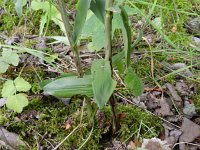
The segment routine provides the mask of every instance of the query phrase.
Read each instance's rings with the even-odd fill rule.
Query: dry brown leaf
[[[177,27],[175,26],[173,26],[171,30],[174,34],[175,33],[177,32]]]
[[[184,118],[183,121],[181,128],[181,129],[183,132],[184,133],[180,136],[179,141],[180,143],[183,142],[189,143],[194,141],[195,139],[196,138],[200,136],[200,126],[198,125],[186,118]],[[179,149],[181,150],[185,150],[185,144],[179,144]]]

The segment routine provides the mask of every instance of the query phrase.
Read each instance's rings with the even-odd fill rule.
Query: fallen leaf
[[[126,113],[120,113],[119,115],[118,113],[118,118],[121,119],[127,118],[126,117]]]
[[[194,103],[190,103],[189,101],[185,101],[184,105],[183,112],[186,117],[186,118],[191,119],[196,113],[195,107]]]
[[[128,149],[133,150],[135,150],[136,146],[136,144],[132,141],[130,141],[128,147]]]
[[[72,125],[72,118],[70,117],[66,122],[64,127],[65,127],[66,130],[70,129]]]
[[[20,139],[17,134],[13,133],[8,131],[2,127],[0,127],[0,145],[3,146],[5,147],[3,148],[9,148],[7,149],[12,150],[19,149],[19,147],[25,147],[25,143],[21,140]]]
[[[177,32],[177,27],[175,26],[173,26],[171,30],[174,34],[175,33]]]
[[[142,148],[144,148],[148,150],[171,150],[166,144],[168,143],[165,141],[161,141],[161,140],[157,138],[153,138],[151,139],[143,139]]]
[[[173,114],[171,110],[170,111],[170,107],[165,98],[162,98],[160,101],[160,105],[161,107],[157,109],[156,109],[155,113],[159,115],[164,117],[167,116],[172,116]]]
[[[180,96],[178,94],[175,88],[172,84],[168,83],[166,83],[166,86],[169,91],[170,97],[171,95],[171,100],[174,101],[175,105],[176,103],[176,107],[181,108],[182,108],[182,104],[183,106],[182,101],[182,100]]]
[[[186,118],[184,118],[182,124],[181,129],[183,132],[184,133],[180,136],[179,141],[180,143],[183,142],[189,143],[194,141],[195,139],[196,138],[200,136],[200,126],[198,125]],[[181,150],[185,150],[185,144],[183,143],[181,144],[179,144],[179,149]]]
[[[179,138],[182,133],[183,132],[179,129],[178,129],[171,125],[166,123],[163,124],[165,131],[165,141],[167,141],[167,143],[171,149],[174,145],[174,143],[175,145],[177,141],[178,143]]]
[[[119,141],[115,139],[112,141],[113,148],[112,146],[112,149],[116,150],[114,149],[118,150],[116,149],[121,150],[126,150],[126,145],[120,141]]]

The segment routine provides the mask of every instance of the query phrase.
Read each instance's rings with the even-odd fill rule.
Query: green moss
[[[197,111],[200,113],[200,87],[198,87],[198,89],[196,93],[192,98],[192,100],[193,100]]]
[[[126,118],[122,118],[120,121],[120,130],[118,131],[119,139],[122,141],[126,141],[137,136],[138,135],[140,135],[140,137],[147,138],[156,137],[162,129],[162,124],[161,120],[154,116],[153,116],[142,110],[141,109],[131,105],[119,105],[118,108],[119,113],[124,114]]]
[[[168,82],[172,84],[175,84],[176,83],[175,76],[175,75],[170,75],[165,78],[166,82]]]
[[[3,31],[10,32],[17,23],[18,25],[19,20],[17,16],[15,14],[14,3],[10,1],[6,1],[8,2],[4,5],[4,3],[2,0],[0,3],[0,8],[5,8],[6,10],[4,14],[2,16],[1,14],[0,25],[0,31]]]
[[[60,142],[67,136],[79,125],[81,118],[82,112],[82,108],[80,105],[81,100],[72,100],[71,104],[67,106],[53,98],[40,100],[41,99],[33,99],[30,103],[24,110],[22,114],[18,114],[14,113],[11,116],[9,110],[2,110],[4,115],[8,118],[7,122],[9,125],[7,128],[9,131],[17,133],[20,137],[28,143],[32,150],[37,147],[37,141],[41,140],[42,136],[46,135],[44,139],[40,144],[47,148],[50,144],[46,141],[51,141],[52,145],[56,145]],[[148,114],[142,110],[133,106],[127,105],[119,105],[117,109],[119,114],[124,114],[125,117],[120,119],[120,128],[118,132],[117,137],[119,140],[128,142],[128,140],[134,137],[139,133],[140,137],[153,137],[157,136],[161,128],[161,122],[159,119]],[[111,112],[109,106],[105,106],[102,111],[104,115],[103,123],[101,118],[99,121],[97,118],[94,121],[94,128],[90,138],[86,144],[84,145],[83,149],[87,149],[98,150],[103,143],[100,143],[103,134],[108,134],[111,138],[110,130],[111,132]],[[92,125],[89,121],[88,114],[86,107],[83,107],[83,117],[80,126],[60,147],[61,150],[68,149],[79,148],[82,143],[87,139],[92,129]],[[65,129],[66,123],[70,118],[72,121],[71,127],[69,129]],[[36,118],[27,115],[33,111],[37,112]],[[140,133],[138,130],[142,121],[143,125],[141,126]],[[22,116],[29,116],[26,118],[22,120]],[[101,127],[98,125],[102,123],[104,124]],[[149,128],[145,127],[148,126]]]

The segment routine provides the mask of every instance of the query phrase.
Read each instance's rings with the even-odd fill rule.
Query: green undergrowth
[[[9,36],[18,35],[22,35],[27,34],[30,35],[39,34],[39,28],[42,15],[43,12],[41,11],[32,11],[30,7],[23,7],[23,16],[21,17],[17,16],[14,6],[14,3],[11,1],[7,1],[5,5],[3,0],[0,3],[0,8],[5,10],[5,12],[1,15],[0,24],[0,31],[3,32],[3,31]],[[47,27],[46,25],[44,29],[45,32],[46,30],[45,35],[50,36],[62,35],[62,33],[58,26],[56,25],[51,21],[50,21]]]
[[[200,87],[198,87],[196,93],[195,95],[194,93],[194,97],[193,95],[192,99],[195,105],[197,112],[200,113]]]
[[[79,106],[83,102],[79,99],[75,100],[72,100],[71,104],[67,106],[53,98],[48,99],[46,98],[41,99],[35,98],[30,103],[24,110],[21,114],[12,113],[8,110],[4,108],[0,110],[1,117],[0,120],[1,125],[6,126],[9,131],[17,133],[20,137],[22,139],[27,142],[27,143],[31,149],[36,149],[38,141],[41,141],[40,144],[47,148],[49,146],[49,142],[55,146],[60,142],[76,128],[79,124],[82,116],[82,121],[80,125],[76,131],[61,145],[60,149],[75,149],[79,147],[86,140],[90,133],[92,129],[92,125],[89,121],[87,114],[86,107]],[[119,105],[117,109],[120,117],[120,128],[117,134],[117,139],[123,142],[127,142],[134,139],[139,134],[139,138],[147,138],[154,137],[158,135],[162,128],[161,121],[157,118],[136,107],[129,105]],[[94,125],[92,134],[88,141],[84,146],[83,149],[88,149],[97,150],[105,144],[101,142],[105,138],[111,139],[111,119],[110,121],[111,112],[110,107],[105,106],[101,112],[102,113],[101,118],[95,117]],[[71,127],[68,129],[66,129],[67,124],[67,120],[71,120]],[[44,135],[47,135],[43,138],[46,140],[41,140]],[[82,112],[82,107],[83,109],[83,115]]]

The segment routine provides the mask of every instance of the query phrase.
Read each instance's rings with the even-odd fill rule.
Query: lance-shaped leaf
[[[51,95],[52,95],[59,98],[65,98],[70,97],[76,95],[85,95],[89,97],[91,97],[93,96],[92,87],[91,76],[84,76],[83,78],[79,78],[76,76],[72,76],[68,77],[64,77],[59,79],[57,79],[49,83],[43,87],[44,93],[44,94]]]
[[[114,90],[116,86],[116,81],[112,79],[111,74],[111,69],[110,62],[103,59],[99,59],[101,60],[97,60],[92,63],[92,67],[91,70],[93,79],[92,83],[93,91],[95,99],[96,102],[99,108],[102,108],[108,101]]]
[[[77,9],[75,21],[73,35],[73,40],[74,44],[76,44],[78,40],[80,35],[81,35],[82,30],[84,26],[87,15],[88,10],[90,7],[91,0],[79,0],[77,5]]]
[[[123,6],[120,6],[121,11],[121,15],[123,23],[122,32],[123,32],[124,48],[125,52],[126,64],[127,68],[128,68],[130,64],[131,50],[131,29],[129,25],[129,22],[128,15]]]
[[[105,9],[105,0],[92,0],[90,6],[90,8],[92,11],[101,22],[104,23]]]
[[[127,73],[124,79],[125,84],[127,88],[131,91],[134,96],[139,96],[143,93],[144,89],[144,85],[142,81],[133,70],[130,66],[127,71]]]

